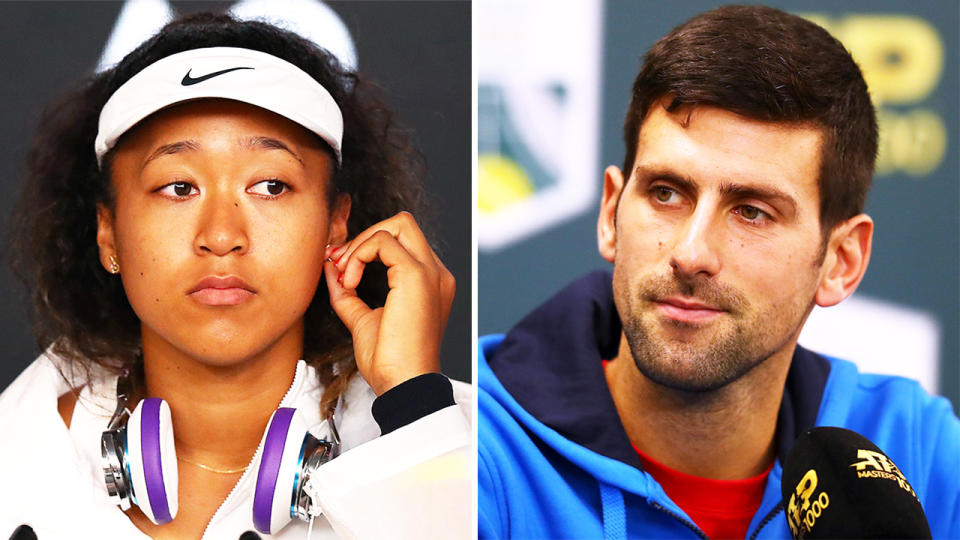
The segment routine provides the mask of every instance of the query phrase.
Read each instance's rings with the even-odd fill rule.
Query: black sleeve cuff
[[[381,430],[382,436],[439,410],[455,404],[452,385],[446,377],[439,373],[426,373],[408,380],[389,390],[374,400],[372,407],[372,413]]]

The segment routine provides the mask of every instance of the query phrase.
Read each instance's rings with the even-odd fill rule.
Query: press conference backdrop
[[[560,10],[551,2],[483,0],[476,4],[476,58],[478,73],[478,207],[479,217],[478,322],[480,334],[502,332],[574,278],[590,270],[611,266],[596,254],[596,222],[604,166],[623,162],[622,124],[632,85],[645,53],[656,40],[693,15],[719,5],[708,1],[660,2],[568,2]],[[812,349],[856,361],[864,371],[904,374],[919,380],[929,391],[949,397],[956,408],[960,397],[958,318],[960,267],[960,190],[958,186],[958,34],[960,6],[955,0],[923,1],[770,1],[771,5],[802,15],[824,26],[848,48],[863,69],[878,112],[881,134],[879,161],[866,210],[876,222],[872,258],[865,279],[854,296],[836,307],[814,310],[799,340]]]
[[[471,375],[471,131],[471,18],[469,2],[330,2],[327,6],[317,0],[248,0],[237,2],[168,2],[164,0],[130,0],[126,2],[0,2],[0,60],[5,76],[0,79],[0,172],[0,215],[4,228],[22,182],[25,155],[40,107],[63,91],[71,83],[92,72],[100,63],[112,64],[166,22],[173,12],[190,13],[205,9],[231,10],[240,17],[267,17],[301,33],[333,51],[346,63],[356,66],[383,87],[401,122],[411,130],[425,155],[430,172],[424,183],[435,208],[428,224],[434,232],[436,250],[459,283],[442,350],[442,367],[449,376],[469,382]],[[27,322],[28,306],[5,264],[0,271],[0,339],[4,344],[0,373],[1,390],[38,354]]]

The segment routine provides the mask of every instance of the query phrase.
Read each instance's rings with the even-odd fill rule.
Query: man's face
[[[608,169],[599,229],[601,254],[614,263],[614,296],[630,349],[639,370],[653,381],[675,389],[700,392],[719,388],[735,380],[777,352],[790,350],[812,305],[821,274],[822,259],[818,185],[822,135],[817,128],[755,121],[715,107],[699,106],[670,113],[656,103],[641,126],[634,169],[619,177],[617,168]]]

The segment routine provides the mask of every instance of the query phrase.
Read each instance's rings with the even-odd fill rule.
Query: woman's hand
[[[439,350],[455,291],[455,280],[430,247],[412,215],[406,211],[372,226],[344,245],[328,247],[324,271],[332,308],[352,334],[356,360],[360,373],[378,395],[409,379],[425,373],[439,371]],[[356,290],[367,264],[378,260],[387,267],[389,291],[383,308],[372,309],[357,296]]]

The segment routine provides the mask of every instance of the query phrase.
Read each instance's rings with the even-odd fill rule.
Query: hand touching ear
[[[439,349],[450,311],[456,287],[454,278],[432,250],[412,215],[405,211],[370,227],[345,244],[328,248],[324,271],[332,308],[353,335],[355,357],[360,373],[378,395],[409,379],[425,373],[439,371]],[[386,265],[389,289],[385,304],[382,308],[371,309],[356,293],[366,265],[377,260]]]

